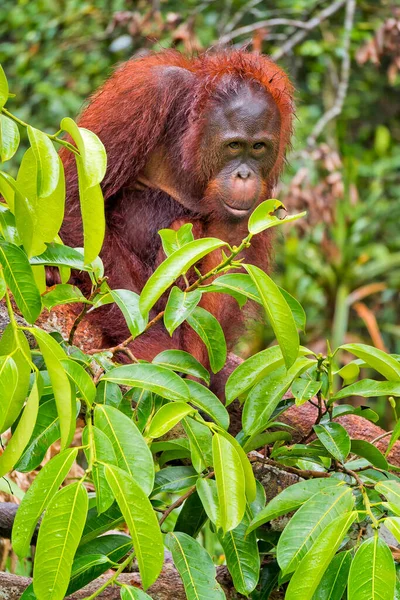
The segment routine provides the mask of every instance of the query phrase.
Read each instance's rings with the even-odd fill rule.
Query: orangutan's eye
[[[265,148],[265,144],[262,142],[258,142],[260,143],[256,143],[253,145],[253,149],[257,151],[257,150],[261,150]]]
[[[232,142],[228,144],[229,148],[233,149],[234,150],[238,150],[240,147],[240,143],[238,142]]]

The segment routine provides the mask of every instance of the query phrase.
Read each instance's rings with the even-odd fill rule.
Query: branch
[[[343,56],[341,71],[341,76],[334,105],[319,119],[307,140],[307,145],[312,148],[315,144],[317,139],[325,127],[330,121],[339,116],[342,111],[349,84],[350,70],[351,61],[350,56],[350,43],[351,33],[353,28],[356,0],[347,0],[346,5],[346,10],[344,24],[344,33],[342,50]]]
[[[292,35],[286,43],[281,46],[272,56],[273,60],[277,61],[290,52],[293,48],[307,37],[307,33],[321,24],[325,20],[337,12],[346,4],[346,0],[338,0],[327,7],[314,17],[307,22],[307,27],[306,27]]]

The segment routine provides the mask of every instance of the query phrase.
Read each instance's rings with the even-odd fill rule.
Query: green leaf
[[[386,459],[376,446],[366,441],[362,440],[355,440],[351,439],[351,452],[368,460],[372,465],[376,467],[384,470],[388,470],[389,466]]]
[[[105,219],[104,200],[101,188],[99,184],[94,185],[90,187],[85,175],[81,159],[76,155],[76,161],[78,173],[79,192],[81,212],[83,228],[84,246],[84,263],[89,264],[94,261],[99,254],[103,243],[105,232]]]
[[[386,519],[385,519],[384,523],[385,527],[389,530],[399,543],[400,541],[400,517],[390,517]]]
[[[350,438],[346,430],[338,423],[334,422],[330,422],[323,425],[315,425],[314,430],[317,436],[323,445],[334,458],[340,462],[343,463],[350,452],[351,444]]]
[[[299,353],[299,337],[296,325],[291,311],[289,305],[276,285],[269,276],[256,266],[252,265],[244,265],[244,267],[252,278],[256,286],[264,308],[282,352],[287,369],[292,366],[297,358]]]
[[[135,338],[136,337],[145,330],[148,320],[148,315],[143,316],[139,309],[139,295],[130,290],[119,289],[110,291],[111,296],[122,312],[131,335]]]
[[[42,303],[49,311],[56,306],[65,304],[76,303],[88,303],[88,300],[83,295],[80,289],[74,285],[66,284],[58,284],[48,292],[42,296]]]
[[[78,389],[78,397],[83,399],[89,408],[95,400],[96,394],[96,388],[91,377],[79,363],[71,359],[63,358],[61,363],[71,381]]]
[[[58,184],[60,176],[60,160],[54,147],[53,144],[46,134],[28,125],[27,131],[30,144],[37,163],[36,185],[37,191],[37,195],[42,198],[50,196],[55,190]]]
[[[303,405],[306,402],[314,397],[321,388],[322,382],[304,378],[299,378],[292,382],[291,391],[296,400],[296,405],[299,406]]]
[[[395,425],[388,445],[385,452],[385,456],[387,456],[390,452],[397,440],[399,439],[400,435],[400,420],[397,420],[396,424]]]
[[[277,441],[289,441],[292,439],[292,435],[287,431],[275,431],[273,432],[256,434],[247,439],[243,446],[244,451],[247,453],[265,446],[274,444]]]
[[[1,110],[7,101],[9,96],[9,88],[7,79],[3,69],[1,65],[0,66],[0,108]]]
[[[248,532],[252,532],[262,525],[283,515],[296,510],[315,494],[327,488],[335,488],[344,484],[338,480],[327,478],[319,478],[300,482],[290,486],[273,498],[256,516],[249,525]]]
[[[209,427],[191,418],[185,418],[182,424],[190,443],[190,448],[192,464],[196,471],[200,473],[213,464],[211,449],[212,445],[212,435]]]
[[[189,353],[181,350],[165,350],[157,355],[153,360],[152,363],[162,366],[177,372],[193,376],[204,380],[208,385],[210,382],[210,375],[206,368]]]
[[[116,467],[107,466],[105,470],[107,480],[112,490],[123,515],[133,541],[133,545],[137,559],[143,587],[147,589],[157,578],[161,570],[164,560],[163,541],[157,518],[151,504],[143,490],[129,474]]]
[[[167,492],[176,493],[195,485],[198,478],[198,475],[192,466],[170,466],[165,468],[164,468],[157,472],[155,478],[155,483],[151,497],[155,496],[160,493]]]
[[[340,349],[345,350],[353,354],[367,363],[371,367],[383,375],[386,379],[394,381],[400,381],[400,363],[394,358],[388,354],[374,347],[362,344],[347,344],[340,346]]]
[[[340,516],[335,519],[321,532],[307,553],[302,559],[290,582],[285,595],[285,600],[312,600],[319,583],[351,525],[355,520],[357,516],[357,512],[352,512]]]
[[[167,533],[165,544],[170,551],[171,551],[174,563],[182,579],[185,589],[186,595],[188,600],[225,600],[225,595],[220,586],[216,580],[216,570],[211,558],[205,549],[194,539],[182,532]]]
[[[343,596],[347,583],[348,575],[350,568],[352,557],[350,550],[349,551],[341,552],[334,557],[324,574],[312,598],[314,600],[341,600]]]
[[[201,299],[202,295],[201,290],[195,290],[191,292],[186,292],[182,291],[177,287],[173,287],[171,290],[164,313],[164,324],[171,337],[175,330],[182,322],[186,320],[196,307]]]
[[[221,435],[214,434],[212,443],[213,459],[213,463],[215,474],[215,478],[217,485],[220,521],[218,525],[225,532],[235,528],[242,520],[246,507],[245,478],[241,459],[236,449],[230,441]]]
[[[96,397],[95,402],[98,404],[106,404],[118,408],[122,400],[122,395],[121,388],[117,384],[106,381],[100,381],[96,389]]]
[[[0,392],[2,401],[0,405],[0,432],[6,431],[13,423],[17,417],[23,405],[25,398],[20,397],[17,404],[15,398],[17,389],[18,379],[19,376],[17,366],[11,355],[4,357],[0,357]]]
[[[91,271],[92,267],[89,265],[85,265],[83,259],[82,254],[77,250],[61,244],[55,243],[47,244],[47,250],[40,255],[30,258],[30,265],[40,265],[62,267],[67,267],[81,271]]]
[[[104,469],[104,464],[117,465],[118,461],[111,441],[104,432],[97,427],[92,426],[91,431],[91,438],[87,425],[82,434],[82,444],[90,444],[89,448],[85,450],[86,457],[89,463],[91,456],[93,465],[92,470],[93,481],[96,491],[96,501],[97,511],[99,515],[106,511],[112,504],[115,499],[107,482]]]
[[[366,598],[373,600],[393,600],[395,591],[396,574],[395,569],[395,565],[389,548],[385,542],[376,535],[373,537],[363,541],[356,554],[351,564],[348,582],[348,600],[366,600]]]
[[[40,254],[46,250],[46,243],[51,243],[59,232],[64,216],[65,194],[65,179],[63,165],[58,156],[59,166],[58,179],[54,190],[47,196],[39,196],[36,183],[38,170],[37,162],[32,149],[28,149],[24,155],[18,172],[17,181],[18,188],[15,195],[15,215],[17,227],[28,256]]]
[[[6,242],[14,244],[18,246],[21,245],[21,242],[17,229],[16,230],[15,218],[11,211],[4,206],[5,205],[0,205],[0,231],[4,238]],[[4,194],[1,185],[0,186],[0,194]],[[0,178],[0,184],[1,184],[1,176]]]
[[[75,416],[75,394],[74,394],[62,361],[67,359],[65,352],[52,336],[51,336],[43,330],[37,328],[33,328],[29,331],[35,336],[45,361],[50,378],[56,402],[60,424],[61,440],[61,449],[66,448],[72,440],[75,430],[76,421]]]
[[[67,590],[71,573],[73,559],[83,531],[88,507],[88,496],[85,488],[79,481],[63,488],[57,492],[50,502],[40,527],[36,549],[33,577],[34,592],[39,600],[62,600]]]
[[[218,527],[220,522],[220,515],[218,499],[218,494],[216,481],[203,478],[199,478],[196,483],[196,488],[204,509],[211,522]]]
[[[190,395],[190,402],[202,411],[209,415],[219,426],[226,430],[229,428],[229,414],[225,407],[214,393],[204,386],[197,382],[188,379],[186,382]]]
[[[207,519],[207,516],[197,492],[194,492],[188,497],[179,513],[174,529],[175,532],[182,532],[194,538],[196,538]]]
[[[254,501],[256,497],[256,482],[251,464],[250,463],[247,456],[239,442],[227,432],[222,430],[218,433],[225,438],[236,450],[242,465],[243,473],[245,481],[246,495],[248,502],[250,503]]]
[[[89,509],[80,547],[84,547],[87,543],[100,539],[96,536],[101,536],[106,532],[117,528],[125,521],[118,506],[115,502],[113,504],[106,512],[99,515],[96,506]]]
[[[352,510],[354,503],[354,497],[351,490],[348,486],[340,486],[336,487],[323,489],[310,498],[295,514],[288,523],[280,537],[277,548],[277,559],[280,566],[285,575],[294,572],[321,532],[325,530],[328,525],[338,517]]]
[[[188,269],[206,255],[216,249],[226,245],[226,243],[215,238],[204,238],[190,242],[169,256],[156,270],[148,280],[141,293],[140,300],[140,309],[143,314],[147,314],[157,301],[162,295],[182,274],[186,273]]]
[[[3,453],[0,457],[0,478],[13,469],[23,452],[30,439],[35,425],[38,412],[40,395],[40,381],[35,380],[27,402],[22,414],[22,416],[14,432]]]
[[[117,465],[132,475],[135,480],[148,496],[153,488],[154,478],[154,466],[152,454],[144,439],[133,421],[114,407],[105,405],[96,405],[94,412],[95,425],[105,433],[111,442],[117,459]]]
[[[4,330],[0,343],[0,392],[1,396],[0,411],[0,433],[9,428],[16,420],[22,408],[28,394],[30,382],[31,362],[30,364],[31,356],[29,344],[24,334],[21,330],[15,330],[12,323],[9,323]]]
[[[273,199],[262,202],[255,210],[254,210],[250,216],[248,223],[248,229],[251,234],[257,234],[271,227],[294,221],[306,215],[306,212],[288,216],[284,219],[280,219],[271,213],[284,206],[280,201]]]
[[[150,596],[140,589],[139,588],[126,585],[121,586],[121,600],[152,600]]]
[[[199,336],[206,346],[210,363],[211,370],[215,373],[219,372],[225,365],[227,354],[227,348],[224,334],[221,326],[215,317],[210,313],[204,309],[198,306],[193,311],[187,318],[187,322]]]
[[[42,307],[40,294],[35,282],[31,267],[25,254],[21,249],[14,245],[0,240],[0,263],[3,268],[3,276],[9,288],[12,293],[18,308],[28,323],[34,323],[39,315]]]
[[[194,241],[192,230],[193,226],[191,223],[186,223],[177,230],[171,229],[162,229],[158,231],[159,236],[160,234],[163,249],[167,257],[177,250],[181,248],[188,243]]]
[[[15,553],[22,558],[28,555],[30,543],[37,523],[40,517],[61,484],[64,480],[77,456],[78,450],[74,448],[63,451],[51,459],[39,472],[27,491],[17,512],[14,522],[12,533],[12,546]]]
[[[152,420],[149,428],[147,432],[147,435],[152,438],[156,438],[161,437],[169,431],[187,415],[194,412],[194,409],[186,403],[180,402],[175,402],[173,403],[169,403],[163,406],[157,411]]]
[[[151,391],[164,398],[175,401],[189,401],[189,391],[187,386],[183,379],[169,369],[148,363],[139,363],[118,367],[111,370],[102,377],[100,381],[107,381]]]
[[[102,181],[106,172],[107,162],[107,156],[104,146],[98,137],[91,131],[83,127],[79,127],[72,119],[67,117],[63,119],[60,124],[61,129],[67,132],[71,137],[79,150],[80,158],[87,188],[91,188]]]
[[[392,480],[386,481],[381,481],[374,487],[379,494],[383,494],[387,499],[390,502],[400,509],[400,483]]]
[[[387,396],[391,395],[396,396],[400,396],[400,381],[376,381],[368,379],[364,379],[343,388],[332,397],[332,401],[334,401],[351,396],[374,397]]]
[[[3,163],[12,158],[18,148],[20,140],[20,136],[18,127],[16,123],[12,120],[4,115],[0,115],[0,159]]]
[[[307,358],[298,358],[293,366],[288,370],[283,366],[275,370],[269,377],[264,379],[252,389],[245,403],[242,417],[243,429],[247,435],[253,435],[265,429],[274,411],[295,378],[315,364],[315,361]]]
[[[250,520],[248,513],[246,512],[242,521],[236,528],[223,535],[219,533],[218,537],[224,551],[226,562],[234,584],[235,590],[246,597],[253,591],[257,584],[259,578],[260,564],[260,558],[257,543],[257,538],[254,532],[247,535],[247,530]]]

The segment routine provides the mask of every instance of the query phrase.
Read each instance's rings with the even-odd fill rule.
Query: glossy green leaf
[[[19,422],[3,453],[0,457],[0,477],[2,477],[14,468],[29,441],[35,426],[39,406],[40,392],[40,382],[36,378]]]
[[[186,223],[177,230],[171,229],[162,229],[157,232],[160,236],[164,252],[168,256],[188,243],[194,241],[192,230],[193,226],[191,223]]]
[[[114,496],[107,482],[104,469],[105,468],[103,463],[117,466],[118,461],[111,441],[104,432],[97,427],[91,426],[91,434],[86,426],[82,433],[82,444],[91,446],[84,451],[88,461],[92,463],[92,476],[96,491],[96,501],[97,511],[99,515],[106,511],[112,504],[114,500]]]
[[[346,385],[353,383],[358,377],[360,372],[360,367],[354,360],[340,368],[337,373],[344,381]]]
[[[23,453],[18,462],[15,466],[15,470],[22,472],[27,472],[32,471],[37,468],[44,458],[49,447],[60,438],[60,433],[59,422],[56,405],[54,398],[50,397],[40,403],[35,426],[31,437]]]
[[[220,586],[216,580],[216,570],[211,558],[205,549],[194,539],[182,532],[167,533],[165,544],[170,551],[171,551],[174,563],[182,579],[185,589],[186,595],[188,600],[225,600],[225,595]]]
[[[348,351],[364,361],[371,367],[381,374],[390,381],[400,381],[400,363],[393,357],[379,349],[363,344],[347,344],[340,346],[340,349]]]
[[[310,549],[321,532],[325,530],[328,525],[338,517],[352,510],[354,503],[354,497],[351,490],[347,485],[323,489],[318,492],[302,505],[288,523],[279,539],[277,550],[277,560],[283,572],[288,574],[296,570],[303,558]]]
[[[124,584],[121,588],[121,600],[152,600],[151,597],[142,590],[136,587],[129,586]]]
[[[72,119],[67,117],[61,120],[60,128],[70,134],[79,151],[82,168],[85,178],[85,183],[89,189],[102,181],[106,172],[107,162],[107,156],[104,146],[98,137],[91,131],[83,127],[79,127]]]
[[[336,422],[330,422],[323,425],[315,425],[314,430],[318,438],[331,455],[340,462],[343,463],[350,452],[351,444],[350,438],[343,426]]]
[[[12,158],[18,148],[20,140],[20,136],[18,127],[16,123],[5,115],[1,114],[0,117],[0,160],[4,162]]]
[[[210,466],[211,466],[213,461],[211,447],[212,449],[212,435],[209,427],[191,418],[187,418],[184,419],[182,424],[190,443],[190,448],[192,464],[196,471],[200,473]]]
[[[101,537],[105,532],[119,528],[119,527],[124,521],[122,514],[116,502],[114,502],[112,506],[105,512],[99,515],[96,506],[89,508],[84,530],[81,541],[80,547],[85,547],[89,542],[97,540],[99,535]]]
[[[398,542],[400,542],[400,517],[390,517],[386,519],[385,519],[384,523],[385,527],[389,530]]]
[[[11,211],[2,204],[0,204],[0,231],[3,236],[5,241],[18,246],[22,243],[19,236],[18,232],[16,228],[15,218]],[[1,184],[0,186],[0,194],[4,195]],[[1,183],[1,176],[0,178],[0,185]]]
[[[324,574],[312,598],[314,600],[341,600],[343,596],[347,583],[348,575],[351,563],[352,557],[350,550],[349,551],[341,552],[334,557]]]
[[[0,110],[4,106],[8,99],[9,95],[9,88],[7,79],[3,69],[1,65],[0,66]]]
[[[151,504],[143,490],[129,474],[116,467],[107,466],[105,470],[107,480],[112,490],[123,515],[132,538],[134,550],[136,555],[143,586],[145,590],[156,580],[161,570],[164,561],[163,540],[156,515]]]
[[[269,433],[262,433],[256,434],[247,439],[243,446],[244,451],[247,452],[258,449],[265,446],[273,444],[278,441],[289,441],[292,439],[292,435],[287,431],[274,431]]]
[[[0,432],[4,432],[10,427],[17,417],[23,405],[25,398],[19,398],[17,403],[16,400],[16,394],[19,376],[17,366],[12,356],[0,357],[0,392],[2,401],[0,405]]]
[[[247,456],[242,447],[237,440],[226,431],[219,431],[219,434],[222,436],[235,448],[241,462],[245,481],[246,496],[249,503],[253,502],[256,497],[256,482],[251,464],[250,463]]]
[[[198,478],[198,475],[192,466],[169,466],[162,469],[156,473],[153,491],[151,495],[154,496],[160,493],[167,492],[176,493],[195,485]]]
[[[187,415],[194,412],[194,409],[186,403],[180,402],[172,402],[174,403],[169,403],[163,406],[157,411],[152,420],[149,428],[147,432],[147,435],[152,438],[156,438],[161,437],[169,431]]]
[[[91,406],[95,400],[96,394],[96,388],[91,377],[83,367],[77,362],[71,359],[63,358],[61,363],[71,381],[76,387],[78,391],[78,397],[83,399],[87,406]]]
[[[251,277],[256,286],[264,308],[282,352],[286,367],[289,368],[293,365],[297,358],[299,353],[299,337],[296,325],[291,311],[289,305],[276,285],[269,276],[256,266],[252,265],[245,265],[245,268]]]
[[[214,473],[217,485],[220,521],[218,525],[226,532],[236,527],[242,521],[246,506],[246,497],[245,478],[241,459],[236,449],[231,442],[221,435],[214,433],[212,445]]]
[[[330,478],[319,478],[299,482],[286,488],[271,500],[257,515],[251,522],[247,532],[253,531],[262,525],[283,515],[296,510],[314,495],[322,490],[329,488],[333,488],[344,485],[341,481]]]
[[[36,160],[37,166],[36,183],[37,191],[37,195],[42,198],[50,196],[55,190],[58,184],[60,175],[60,161],[52,142],[47,135],[35,128],[28,126],[27,131],[32,150]]]
[[[202,294],[200,290],[194,290],[191,292],[186,292],[182,291],[177,287],[173,287],[171,290],[164,313],[164,324],[171,337],[175,330],[193,311],[201,300]]]
[[[334,401],[351,396],[361,396],[366,398],[392,395],[393,396],[400,396],[400,381],[376,381],[368,379],[363,379],[363,380],[356,382],[341,389],[332,397],[332,401]]]
[[[388,470],[389,466],[387,460],[377,447],[370,443],[364,440],[357,440],[353,439],[351,442],[351,452],[368,460],[372,465],[376,467],[384,470]]]
[[[148,320],[148,315],[143,316],[139,309],[139,295],[130,290],[119,289],[110,291],[111,296],[122,312],[129,330],[131,334],[134,338],[144,331]]]
[[[153,488],[154,478],[154,465],[151,452],[134,422],[117,409],[111,406],[103,405],[96,405],[94,412],[95,425],[105,433],[111,442],[117,459],[117,465],[132,475],[135,480],[148,496]]]
[[[384,495],[387,499],[387,500],[400,509],[400,485],[397,481],[391,480],[386,481],[379,481],[375,488],[378,493]]]
[[[189,390],[184,380],[171,370],[160,366],[147,363],[139,363],[118,367],[111,370],[102,377],[101,381],[107,381],[148,390],[164,398],[175,401],[189,401]]]
[[[385,456],[387,456],[390,452],[397,440],[399,439],[400,435],[400,420],[397,420],[396,424],[395,425],[387,447],[385,452]]]
[[[38,165],[32,149],[28,149],[22,159],[17,178],[18,189],[15,195],[15,215],[17,227],[25,249],[29,257],[43,253],[46,249],[46,243],[51,243],[57,235],[63,221],[65,200],[65,181],[64,170],[61,160],[58,156],[59,165],[58,178],[54,190],[47,196],[39,196],[36,183],[38,171]]]
[[[210,382],[210,375],[206,368],[189,353],[181,350],[165,350],[157,355],[151,363],[159,365],[177,372],[193,376],[204,380],[208,385]]]
[[[284,364],[282,353],[279,346],[272,346],[252,356],[244,361],[232,372],[227,381],[225,390],[226,400],[226,405],[228,405],[236,398],[244,394],[267,375]],[[307,348],[300,347],[299,355],[312,354]]]
[[[210,313],[201,307],[197,306],[186,320],[187,322],[199,336],[207,348],[211,370],[215,373],[219,372],[225,365],[227,354],[227,348],[224,333],[221,326],[215,317]]]
[[[14,522],[12,533],[12,546],[15,553],[22,558],[28,555],[31,540],[37,523],[40,517],[61,484],[64,480],[77,456],[78,450],[74,448],[68,449],[52,458],[39,472],[26,493],[18,510]]]
[[[243,429],[247,435],[253,435],[265,429],[274,411],[295,378],[315,364],[315,361],[307,358],[298,358],[293,366],[288,370],[283,366],[277,369],[255,386],[249,394],[244,406],[242,417]]]
[[[247,511],[242,521],[236,528],[224,534],[219,533],[218,537],[225,554],[227,566],[232,578],[234,585],[236,591],[247,597],[253,591],[257,584],[259,578],[260,566],[260,557],[257,542],[257,538],[255,532],[246,534],[250,519]]]
[[[88,507],[88,496],[85,488],[79,481],[60,489],[51,500],[46,510],[39,532],[36,549],[33,577],[34,592],[39,600],[62,600],[67,590],[71,573],[73,559],[83,531]]]
[[[3,269],[3,276],[10,290],[21,313],[28,323],[34,323],[39,315],[42,307],[40,294],[35,282],[31,267],[25,254],[21,249],[14,245],[0,240],[0,263]]]
[[[214,393],[210,390],[196,381],[186,380],[186,382],[190,395],[190,402],[202,411],[210,416],[218,425],[224,429],[228,429],[229,425],[229,414],[225,407]]]
[[[105,217],[104,200],[100,184],[96,184],[91,187],[87,181],[83,167],[82,160],[76,155],[76,161],[78,173],[79,193],[83,230],[84,242],[84,263],[89,264],[96,259],[100,252],[103,243],[105,232]]]
[[[22,408],[28,394],[30,382],[31,362],[31,354],[29,345],[24,333],[20,330],[15,330],[11,322],[4,329],[0,342],[0,392],[1,396],[0,411],[0,423],[1,427],[0,432],[2,432],[9,428],[16,420]]]
[[[111,382],[105,381],[100,381],[96,388],[96,395],[95,402],[98,404],[106,404],[118,408],[122,400],[122,395],[121,388],[116,384]]]
[[[66,448],[70,443],[74,435],[76,422],[75,415],[75,394],[74,394],[62,361],[67,359],[65,352],[52,336],[40,329],[34,328],[31,330],[37,341],[44,358],[50,378],[56,402],[60,425],[61,439],[61,449]]]
[[[164,292],[183,274],[193,265],[206,255],[216,249],[226,245],[226,243],[215,238],[204,238],[190,242],[169,256],[156,270],[148,280],[141,293],[140,300],[140,309],[143,314],[147,314]]]
[[[296,405],[299,406],[303,405],[306,402],[314,397],[321,388],[322,382],[311,379],[299,378],[292,382],[291,391],[296,400]]]
[[[342,515],[333,520],[319,535],[306,554],[302,559],[290,582],[285,595],[285,600],[312,600],[317,587],[341,543],[349,529],[357,517],[357,512],[350,512],[352,513]]]
[[[81,253],[75,249],[58,243],[52,243],[47,245],[47,250],[38,256],[30,257],[30,264],[35,265],[40,265],[62,267],[69,267],[73,269],[87,271],[92,270],[92,266],[84,264],[83,258]]]
[[[248,223],[248,229],[251,234],[257,234],[271,227],[272,227],[296,220],[306,215],[306,211],[295,215],[290,215],[282,219],[280,219],[271,213],[284,206],[281,202],[275,199],[270,199],[261,203],[251,214]]]
[[[182,532],[194,538],[196,538],[207,519],[207,516],[201,501],[197,492],[194,492],[188,497],[179,513],[174,529],[175,532]]]
[[[392,555],[389,548],[385,542],[376,535],[373,537],[363,541],[356,554],[351,564],[348,582],[348,600],[393,600],[394,598],[396,577],[395,566]]]
[[[196,489],[205,511],[211,522],[218,527],[221,521],[220,516],[218,497],[218,493],[216,481],[209,479],[199,478],[196,483]]]
[[[88,303],[87,299],[83,295],[80,289],[74,285],[66,284],[58,284],[48,292],[42,296],[42,303],[49,311],[56,306],[73,303]]]

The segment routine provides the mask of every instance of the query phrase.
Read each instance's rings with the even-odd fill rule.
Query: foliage
[[[1,191],[3,195],[0,246],[1,286],[10,321],[0,341],[1,433],[12,427],[12,434],[0,459],[0,473],[33,471],[43,460],[47,448],[60,438],[60,452],[42,467],[18,509],[12,533],[13,548],[21,559],[28,553],[33,532],[41,518],[31,585],[22,597],[41,600],[60,600],[111,568],[115,574],[89,597],[93,599],[136,559],[144,591],[158,578],[163,564],[165,546],[170,550],[189,599],[224,598],[210,555],[196,538],[207,522],[221,545],[237,592],[255,599],[267,598],[276,584],[285,589],[286,599],[341,598],[346,588],[349,600],[375,596],[387,600],[393,599],[397,576],[391,550],[380,534],[383,524],[399,542],[400,482],[388,460],[388,452],[400,435],[399,423],[394,429],[385,456],[371,443],[351,439],[335,417],[358,412],[351,405],[335,405],[335,401],[355,394],[367,398],[376,394],[400,397],[400,364],[398,357],[361,343],[344,344],[322,356],[299,344],[298,329],[305,326],[304,312],[296,300],[276,285],[267,274],[237,258],[260,232],[304,216],[299,213],[280,220],[274,213],[281,203],[268,199],[256,209],[249,220],[249,233],[237,248],[215,238],[194,240],[189,227],[177,232],[178,247],[174,247],[172,230],[161,232],[167,256],[148,281],[141,294],[109,288],[98,254],[103,240],[104,213],[100,185],[107,162],[102,142],[67,118],[60,127],[71,134],[74,144],[26,125],[5,107],[10,93],[3,70],[0,74],[0,102],[5,123],[1,151],[9,159],[17,150],[19,138],[14,123],[28,130],[31,147],[25,153],[16,179],[0,171]],[[232,295],[242,307],[249,300],[263,306],[278,343],[244,361],[233,371],[226,385],[227,405],[238,397],[243,405],[242,431],[234,438],[228,431],[229,413],[208,387],[210,373],[191,356],[181,351],[164,351],[151,362],[138,361],[129,349],[130,342],[163,318],[170,333],[186,320],[200,336],[208,350],[212,372],[219,372],[226,362],[226,342],[212,315],[197,305],[202,295],[217,290]],[[53,144],[62,145],[74,154],[78,165],[83,215],[96,197],[96,212],[84,221],[85,247],[83,251],[65,247],[57,236],[65,197],[62,166]],[[93,310],[105,303],[115,302],[125,316],[131,335],[116,348],[86,354],[73,345],[75,326],[89,307]],[[264,492],[255,479],[247,452],[269,443],[269,455],[258,459],[298,474],[306,479],[283,491],[265,506]],[[84,306],[71,331],[69,342],[34,325],[43,308],[78,301]],[[291,435],[278,418],[289,406],[314,403],[318,410],[315,426],[299,443],[292,443]],[[177,286],[189,268],[214,249],[223,249],[219,265],[179,292]],[[70,269],[87,270],[93,284],[89,298],[67,283]],[[295,512],[281,534],[269,537],[263,525],[290,512]],[[48,291],[43,284],[45,266],[58,266],[63,283]],[[78,413],[86,421],[80,447],[71,448]],[[162,294],[171,293],[165,310],[149,320],[149,312]],[[86,461],[85,473],[72,483],[67,478],[74,461]],[[123,585],[120,598],[149,598],[145,593]],[[360,379],[361,368],[367,366],[376,374],[377,380]],[[338,352],[353,356],[345,367],[337,369]],[[132,362],[121,366],[116,358],[121,351],[127,352]],[[107,533],[125,522],[130,535]],[[27,322],[26,326],[16,319],[11,297]],[[179,437],[163,437],[180,423]],[[31,349],[24,334],[34,337],[38,348]],[[366,409],[365,416],[375,421],[376,414]],[[179,376],[188,375],[201,379],[201,383]],[[260,573],[260,558],[268,558]],[[318,439],[308,441],[314,431]]]

